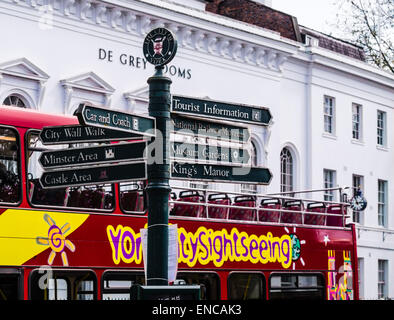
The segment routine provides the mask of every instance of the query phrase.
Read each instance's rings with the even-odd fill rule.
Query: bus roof
[[[67,115],[58,115],[45,113],[30,109],[8,106],[1,105],[0,108],[0,124],[5,125],[16,126],[21,127],[41,129],[45,126],[52,126],[63,125],[78,124],[78,120],[77,117]]]

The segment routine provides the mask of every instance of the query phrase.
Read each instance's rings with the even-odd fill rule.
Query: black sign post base
[[[158,143],[153,143],[150,145],[162,146],[162,150],[149,150],[150,153],[155,159],[154,163],[149,164],[147,169],[148,179],[148,184],[146,188],[148,204],[148,227],[147,268],[146,285],[153,285],[168,286],[168,280],[168,202],[171,189],[169,184],[170,172],[169,145],[170,131],[168,130],[170,121],[170,106],[171,102],[170,87],[172,81],[168,78],[163,76],[163,67],[156,65],[156,72],[154,76],[148,79],[149,89],[149,115],[156,118],[156,139],[162,139],[162,144]]]

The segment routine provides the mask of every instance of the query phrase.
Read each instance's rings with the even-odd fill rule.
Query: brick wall
[[[304,42],[305,34],[309,34],[319,39],[319,46],[328,50],[363,61],[365,61],[365,54],[361,48],[346,42],[318,32],[312,32],[312,30],[304,27],[299,27],[296,17],[290,15],[250,0],[211,0],[211,2],[206,4],[206,11],[214,13],[247,23],[259,26],[280,33],[281,36],[299,42]]]
[[[273,9],[269,7],[247,0],[214,0],[206,5],[206,10],[221,15],[258,26],[281,33],[282,37],[288,38],[297,41],[301,41],[296,18],[292,16]]]

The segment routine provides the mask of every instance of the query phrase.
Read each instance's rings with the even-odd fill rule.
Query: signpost
[[[115,164],[104,166],[95,166],[76,169],[74,168],[65,170],[45,171],[42,175],[39,180],[43,188],[53,188],[73,186],[78,186],[93,185],[124,181],[132,181],[145,180],[147,177],[145,162],[132,162],[134,163],[122,164]]]
[[[250,131],[247,127],[231,125],[226,123],[209,121],[199,118],[184,117],[173,113],[171,115],[172,129],[174,133],[190,134],[195,136],[204,137],[215,138],[226,141],[230,141],[238,143],[245,143],[249,142],[250,138]]]
[[[90,126],[78,125],[67,125],[65,126],[54,126],[44,127],[40,134],[40,139],[44,145],[69,144],[73,143],[96,142],[100,142],[122,140],[127,140],[139,138],[141,139],[141,135],[134,134],[134,133]]]
[[[266,126],[270,124],[272,117],[269,109],[260,107],[240,104],[236,104],[209,100],[192,98],[183,96],[172,96],[172,107],[171,111],[177,113],[184,115],[186,114],[221,120],[227,120]]]
[[[162,162],[146,163],[147,151],[147,141],[57,150],[42,151],[39,161],[45,171],[39,179],[43,188],[53,188],[92,185],[125,181],[148,180],[146,189],[148,212],[146,276],[146,286],[132,288],[132,295],[145,299],[200,299],[200,288],[196,286],[178,287],[168,287],[168,223],[169,209],[168,202],[171,189],[169,183],[169,178],[234,183],[269,184],[272,178],[270,170],[266,168],[245,166],[250,160],[249,148],[250,130],[240,123],[268,126],[271,122],[271,115],[268,109],[259,107],[178,96],[171,97],[170,91],[171,79],[163,75],[164,66],[175,57],[177,49],[177,43],[172,33],[164,28],[156,28],[146,36],[143,46],[144,58],[155,66],[155,74],[148,79],[149,89],[149,116],[142,116],[81,103],[75,113],[80,125],[45,127],[39,136],[44,145],[65,144],[119,140],[141,139],[146,136],[162,150],[151,149],[153,158],[160,153]],[[170,143],[170,133],[185,134],[194,137],[213,138],[221,143],[217,146],[176,142]],[[161,142],[157,133],[161,133]]]
[[[138,134],[142,134],[151,137],[155,136],[155,119],[151,117],[139,116],[129,113],[102,108],[81,103],[75,113],[77,116],[80,124],[112,129]]]
[[[49,169],[84,165],[103,164],[111,162],[126,162],[142,160],[146,160],[146,151],[147,143],[144,141],[141,142],[121,143],[94,147],[78,148],[72,148],[60,150],[42,152],[39,161],[44,169]]]
[[[249,162],[250,156],[248,150],[242,148],[240,149],[223,147],[219,146],[215,146],[186,143],[176,142],[171,142],[171,157],[175,159],[186,161],[201,161],[239,164],[245,164]]]
[[[269,169],[258,167],[240,167],[224,165],[202,164],[173,162],[171,168],[171,177],[186,180],[207,180],[213,182],[225,182],[249,184],[259,184],[268,185],[272,179],[272,175]]]
[[[155,163],[148,165],[148,184],[146,188],[148,207],[148,237],[147,260],[147,269],[146,284],[149,286],[155,285],[164,286],[168,286],[168,218],[169,214],[168,203],[169,196],[171,189],[169,184],[170,174],[169,146],[170,135],[169,128],[171,100],[170,87],[172,80],[163,75],[164,66],[174,58],[177,50],[177,43],[173,34],[168,30],[164,28],[156,28],[148,33],[143,44],[143,50],[145,59],[156,67],[154,76],[148,79],[149,89],[149,115],[156,119],[156,129],[162,133],[162,145],[163,163]]]

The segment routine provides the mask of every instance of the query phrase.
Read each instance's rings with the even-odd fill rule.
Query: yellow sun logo
[[[70,229],[70,225],[68,222],[60,228],[56,225],[55,221],[47,214],[44,215],[44,220],[48,223],[49,227],[48,232],[48,237],[42,237],[38,236],[36,239],[37,244],[49,246],[52,250],[48,258],[48,264],[52,265],[57,253],[61,253],[62,263],[63,261],[63,266],[68,266],[68,261],[66,252],[64,250],[66,246],[71,252],[75,252],[75,245],[69,240],[67,240],[65,236]]]

